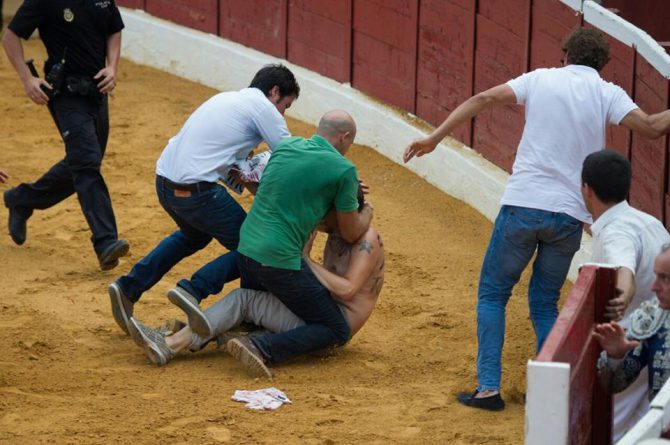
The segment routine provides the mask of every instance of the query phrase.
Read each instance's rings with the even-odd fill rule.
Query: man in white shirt
[[[282,65],[267,65],[258,72],[247,89],[217,94],[205,102],[191,115],[177,135],[171,138],[157,162],[156,171],[156,189],[160,203],[179,228],[162,241],[128,273],[109,285],[109,292],[114,320],[128,334],[128,321],[133,313],[133,307],[143,293],[154,285],[180,260],[202,249],[214,238],[230,251],[202,268],[189,280],[182,280],[177,284],[189,290],[188,305],[198,305],[201,298],[220,292],[222,284],[240,277],[236,259],[240,228],[246,216],[245,212],[218,181],[227,177],[232,165],[237,161],[246,159],[254,147],[264,140],[272,150],[282,139],[290,136],[283,115],[285,111],[299,95],[300,88],[292,72]]]
[[[625,157],[615,151],[605,150],[589,154],[584,161],[582,172],[582,193],[586,207],[594,219],[591,229],[593,237],[593,261],[619,266],[617,273],[617,288],[620,294],[610,301],[606,309],[606,318],[616,320],[625,330],[630,326],[630,314],[644,302],[653,299],[652,285],[655,279],[654,262],[663,245],[670,242],[670,235],[661,222],[654,217],[629,206],[625,199],[629,192],[631,177],[631,165]],[[617,441],[648,411],[647,388],[647,372],[642,372],[634,383],[614,397],[613,440]]]
[[[428,136],[413,142],[405,151],[404,161],[432,152],[440,141],[456,127],[490,106],[518,104],[525,106],[526,120],[511,176],[507,184],[481,271],[478,294],[477,312],[479,350],[477,359],[478,385],[475,393],[461,393],[458,398],[463,405],[490,410],[503,410],[505,405],[500,395],[501,360],[504,337],[505,308],[513,287],[533,255],[537,251],[529,287],[530,316],[537,338],[536,347],[538,352],[549,333],[558,314],[557,301],[574,253],[579,249],[583,222],[592,222],[580,195],[580,174],[582,161],[590,153],[604,148],[607,124],[621,124],[647,137],[659,137],[670,129],[670,111],[650,116],[640,110],[623,89],[602,79],[597,72],[609,61],[609,46],[602,35],[594,29],[578,29],[569,36],[563,46],[567,66],[560,68],[538,69],[471,97],[456,108],[439,127]]]

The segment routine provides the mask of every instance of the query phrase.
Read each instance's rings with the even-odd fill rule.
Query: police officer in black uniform
[[[26,238],[26,222],[35,209],[46,209],[76,193],[84,215],[92,232],[91,239],[102,270],[108,270],[119,264],[118,258],[127,254],[129,246],[126,241],[118,239],[116,223],[108,190],[100,170],[109,132],[107,95],[116,86],[116,73],[120,55],[122,20],[114,0],[25,0],[5,30],[3,46],[22,82],[26,93],[35,104],[48,106],[64,141],[65,157],[33,184],[24,183],[4,193],[4,202],[9,211],[9,231],[12,238],[19,245],[24,243]],[[24,60],[21,38],[28,39],[37,27],[47,51],[48,58],[45,64],[45,80],[32,75]]]

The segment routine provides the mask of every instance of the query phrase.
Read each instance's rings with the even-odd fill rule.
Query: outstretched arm
[[[472,118],[482,110],[494,105],[506,105],[516,103],[516,96],[511,87],[506,84],[502,84],[471,97],[454,109],[442,124],[429,135],[424,138],[413,141],[406,149],[403,156],[404,163],[406,163],[415,156],[419,157],[431,152],[436,148],[437,144],[455,129],[456,127]]]
[[[638,346],[639,342],[628,340],[622,327],[616,322],[610,322],[596,325],[593,335],[599,343],[601,347],[605,350],[608,356],[612,358],[619,359],[623,358],[628,351]]]
[[[365,236],[353,245],[348,269],[342,277],[328,270],[320,264],[313,261],[309,258],[305,259],[319,281],[340,301],[347,301],[354,297],[371,275],[381,253],[381,248],[376,230],[371,229],[366,232]]]
[[[628,113],[620,123],[620,124],[637,133],[643,136],[654,139],[658,138],[670,132],[670,110],[650,115],[638,108]]]
[[[594,336],[604,350],[598,362],[598,372],[600,381],[610,393],[617,393],[624,390],[633,383],[648,364],[649,356],[646,346],[638,347],[640,342],[628,340],[622,328],[615,322],[596,325],[594,332]]]

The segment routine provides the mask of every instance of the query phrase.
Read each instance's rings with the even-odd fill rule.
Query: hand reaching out
[[[639,341],[632,341],[627,339],[624,329],[616,322],[597,324],[593,334],[601,346],[607,353],[610,357],[619,359],[624,357],[624,356],[629,350],[633,349],[639,345]]]
[[[431,152],[435,150],[437,144],[432,142],[428,138],[424,138],[413,141],[406,149],[403,155],[403,161],[406,163],[414,157],[420,157]]]

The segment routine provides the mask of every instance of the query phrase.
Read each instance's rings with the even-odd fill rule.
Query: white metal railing
[[[645,439],[659,438],[663,432],[667,430],[670,425],[670,379],[664,385],[657,395],[650,403],[650,411],[632,427],[616,445],[634,445]]]

